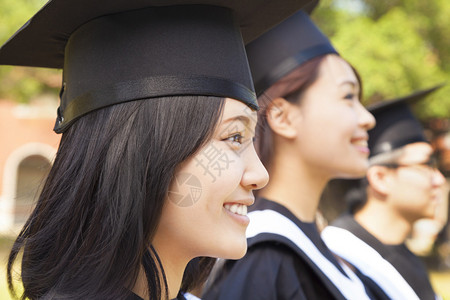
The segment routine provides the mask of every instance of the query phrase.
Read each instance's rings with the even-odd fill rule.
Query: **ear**
[[[376,166],[371,166],[368,170],[366,176],[370,186],[372,190],[376,191],[375,192],[384,196],[388,195],[390,190],[390,170],[387,168],[383,166],[379,166],[375,165]]]
[[[283,98],[275,98],[271,103],[267,109],[266,115],[268,124],[273,131],[277,134],[285,138],[290,139],[294,139],[297,135],[297,127],[293,125],[295,125],[294,121],[300,116],[298,107],[290,103]]]

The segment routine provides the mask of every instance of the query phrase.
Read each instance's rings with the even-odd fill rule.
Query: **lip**
[[[240,215],[232,212],[225,208],[225,205],[228,204],[232,205],[235,204],[244,205],[248,207],[254,203],[254,197],[250,197],[252,198],[245,198],[243,199],[226,202],[224,203],[222,208],[225,212],[231,218],[236,222],[241,225],[247,227],[249,224],[250,220],[248,216],[246,215]]]
[[[227,215],[237,223],[240,225],[247,227],[249,225],[250,221],[249,217],[246,214],[245,216],[236,214],[228,210],[223,207],[223,209]]]
[[[251,206],[254,202],[255,201],[254,197],[249,197],[251,198],[240,199],[242,200],[237,200],[225,202],[224,201],[223,205],[230,204],[239,204],[247,206]]]
[[[361,136],[359,137],[355,137],[350,140],[350,142],[352,145],[354,147],[360,152],[364,154],[369,155],[370,154],[370,150],[368,146],[368,136]]]

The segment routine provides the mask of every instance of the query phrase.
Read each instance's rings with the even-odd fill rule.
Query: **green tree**
[[[448,72],[450,69],[450,39],[448,39],[450,32],[450,2],[446,0],[423,1],[417,0],[397,0],[393,1],[383,0],[363,0],[365,5],[371,18],[376,19],[380,18],[394,8],[401,8],[407,13],[410,19],[414,20],[413,25],[415,29],[436,53],[439,57],[442,68]]]
[[[368,104],[383,100],[405,95],[413,91],[428,87],[447,81],[450,77],[450,73],[445,70],[445,58],[441,57],[440,52],[448,53],[450,49],[444,45],[439,46],[441,50],[437,52],[437,42],[433,43],[429,33],[434,30],[442,34],[441,27],[450,21],[446,20],[430,20],[431,13],[427,15],[419,10],[420,6],[410,7],[402,6],[403,1],[392,1],[387,5],[383,6],[375,1],[361,1],[360,9],[356,11],[347,10],[333,2],[325,0],[321,2],[313,17],[319,25],[329,36],[341,55],[356,67],[362,77],[364,85],[364,102]],[[420,117],[426,119],[435,117],[444,118],[450,118],[450,97],[447,97],[450,87],[446,87],[431,96],[429,101],[425,101],[419,104],[418,111]],[[441,10],[450,9],[450,2],[442,1]],[[404,1],[410,3],[415,1]]]

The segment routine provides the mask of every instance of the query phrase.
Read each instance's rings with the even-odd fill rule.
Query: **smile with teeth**
[[[356,140],[351,143],[357,146],[366,147],[368,147],[368,143],[367,140]]]
[[[239,215],[246,216],[247,214],[247,206],[242,204],[226,204],[225,203],[224,208],[232,213],[238,214]]]

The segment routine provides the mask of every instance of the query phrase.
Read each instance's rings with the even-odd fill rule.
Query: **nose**
[[[375,127],[376,121],[373,115],[359,102],[358,103],[358,119],[359,125],[365,129],[367,131]]]
[[[254,145],[252,142],[248,149],[246,149],[246,155],[244,156],[245,162],[246,167],[243,175],[241,181],[241,185],[248,189],[253,190],[257,190],[262,188],[268,184],[269,178],[268,172],[257,155],[255,149]]]
[[[441,172],[437,169],[435,169],[433,173],[432,182],[433,186],[437,187],[441,187],[445,182],[446,181],[445,178]]]

